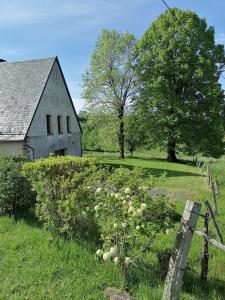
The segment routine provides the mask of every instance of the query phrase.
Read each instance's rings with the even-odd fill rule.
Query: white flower
[[[117,194],[116,192],[115,197],[118,201],[121,197],[122,196],[118,193]]]
[[[100,249],[96,251],[96,255],[100,257],[102,256],[104,252]]]
[[[138,209],[137,211],[137,215],[140,216],[142,216],[143,212],[143,210],[142,209]]]
[[[109,195],[113,197],[115,196],[115,193],[113,192]]]
[[[125,201],[124,199],[123,204],[126,205],[127,203],[126,199]]]
[[[109,252],[105,252],[103,255],[103,260],[106,261],[110,260],[111,256],[111,253]]]
[[[128,210],[128,213],[132,213],[134,210],[134,209],[131,205]]]
[[[116,223],[114,223],[113,228],[116,229],[118,228],[118,224]]]
[[[131,261],[130,257],[125,257],[125,265],[129,265],[131,262]]]
[[[127,223],[123,222],[125,223],[122,223],[122,228],[126,228],[127,227]]]
[[[141,226],[137,225],[136,228],[137,231],[138,229],[138,232],[141,228]]]
[[[84,211],[82,211],[82,215],[83,217],[87,217],[87,213]]]
[[[138,215],[137,212],[138,211],[133,210],[133,214],[131,214],[135,217]]]
[[[97,188],[95,193],[98,193],[102,191],[102,188],[100,187],[98,188]]]
[[[119,257],[115,257],[114,260],[114,262],[117,266],[119,263]]]
[[[130,195],[131,193],[131,189],[128,187],[127,187],[124,192],[126,193],[124,194]]]
[[[147,191],[148,189],[148,187],[147,186],[143,186],[143,191]]]
[[[141,209],[144,210],[148,209],[147,208],[147,204],[146,203],[142,203],[141,205]]]
[[[143,224],[140,226],[143,228],[145,228],[145,225]]]
[[[126,198],[123,196],[121,196],[121,200],[124,200]]]
[[[112,257],[116,256],[118,249],[116,245],[115,246],[110,248],[110,252]]]
[[[86,211],[89,211],[91,209],[88,207],[86,207]]]
[[[98,211],[100,208],[97,204],[94,208],[95,211]]]

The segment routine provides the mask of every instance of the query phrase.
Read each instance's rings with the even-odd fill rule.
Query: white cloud
[[[13,0],[12,1],[4,0],[1,1],[0,24],[2,26],[20,26],[44,23],[50,23],[53,21],[59,21],[63,18],[72,18],[80,24],[80,26],[89,25],[94,26],[109,21],[113,18],[118,18],[135,12],[136,8],[150,2],[156,2],[156,0],[116,0],[112,1],[104,0],[63,0],[41,0],[37,1],[33,0],[23,0],[19,1]]]

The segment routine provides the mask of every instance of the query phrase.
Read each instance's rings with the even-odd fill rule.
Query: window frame
[[[61,115],[57,115],[57,122],[58,134],[63,134],[62,118],[62,116]]]
[[[66,116],[66,121],[67,129],[67,133],[72,133],[71,126],[71,116]]]
[[[47,135],[53,135],[53,131],[52,120],[52,115],[48,114],[46,114],[46,123]]]

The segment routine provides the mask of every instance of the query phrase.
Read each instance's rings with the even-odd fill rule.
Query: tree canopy
[[[219,80],[222,71],[225,65],[224,46],[215,44],[214,31],[213,27],[208,27],[205,19],[201,19],[193,12],[180,10],[175,8],[159,16],[148,29],[137,44],[138,56],[137,71],[141,87],[139,99],[137,105],[144,115],[143,119],[147,121],[153,140],[162,146],[167,148],[168,161],[176,161],[176,150],[179,149],[190,153],[201,152],[218,158],[223,150],[223,140],[224,130],[223,126],[224,110],[224,95]]]
[[[133,67],[135,60],[135,47],[136,41],[134,36],[128,32],[122,34],[114,30],[103,30],[97,42],[91,58],[90,65],[83,77],[83,83],[84,91],[83,96],[87,103],[88,110],[94,112],[109,114],[112,116],[117,127],[118,142],[120,150],[120,158],[124,158],[124,145],[125,141],[124,134],[124,119],[126,111],[133,97],[137,93],[137,88],[135,78],[135,72]]]

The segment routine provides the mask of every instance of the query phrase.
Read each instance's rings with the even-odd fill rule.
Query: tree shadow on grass
[[[166,249],[162,251],[154,250],[153,248],[150,250],[156,253],[158,258],[158,263],[154,264],[147,264],[142,268],[130,268],[125,272],[126,286],[128,291],[132,289],[136,286],[138,288],[139,284],[144,283],[151,288],[153,288],[159,285],[164,285],[165,281],[172,249]],[[186,270],[184,273],[182,289],[182,292],[188,293],[191,296],[193,296],[197,299],[224,299],[225,293],[225,282],[221,280],[211,279],[206,282],[202,282],[200,278],[200,274],[192,270],[193,271]]]
[[[22,220],[29,226],[34,228],[34,227],[38,228],[42,228],[43,227],[41,223],[38,220],[38,219],[35,214],[34,209],[30,209],[30,210],[26,212],[26,213],[22,215],[20,219],[17,220]]]
[[[170,163],[172,166],[173,162],[169,162],[165,159],[167,158],[158,157],[142,156],[144,157],[140,156],[135,156],[131,157],[127,157],[127,158],[132,160],[132,159],[136,160],[137,158],[137,160],[154,161],[169,163]],[[185,159],[177,159],[177,162],[174,163],[179,164],[180,164],[192,166],[192,167],[195,166],[195,162],[194,164],[193,160]]]
[[[204,282],[200,279],[200,275],[196,273],[194,273],[190,271],[186,271],[184,274],[184,283],[182,289],[185,292],[195,296],[198,299],[215,299],[225,299],[225,282],[221,280],[213,279],[208,280],[208,282]]]
[[[143,167],[143,169],[148,173],[146,174],[156,176],[158,177],[163,174],[166,173],[166,177],[174,177],[187,176],[204,177],[203,175],[197,173],[181,171],[164,169],[162,168],[155,168]],[[121,167],[126,168],[130,170],[134,169],[136,166],[131,165],[122,163],[123,164],[117,163],[110,163],[108,162],[102,165],[108,165],[111,168],[119,168]]]

